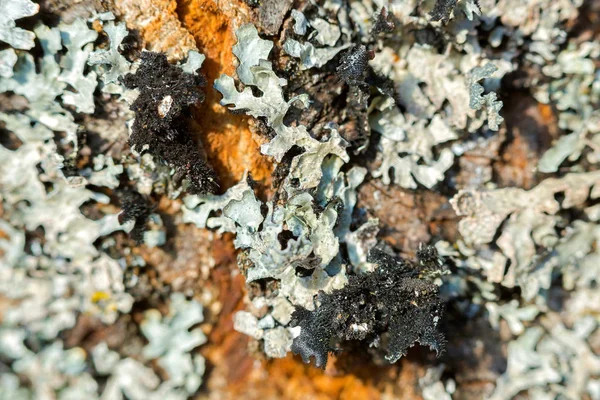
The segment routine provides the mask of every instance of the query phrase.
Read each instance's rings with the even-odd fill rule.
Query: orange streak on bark
[[[185,58],[189,49],[195,49],[194,38],[182,27],[175,11],[177,6],[177,0],[115,0],[115,6],[118,12],[123,15],[129,29],[135,29],[139,31],[144,41],[147,45],[148,50],[159,52],[165,52],[170,60],[175,60]]]
[[[195,118],[202,132],[200,136],[207,154],[209,162],[219,173],[223,189],[230,187],[241,179],[245,171],[249,171],[254,179],[258,181],[263,189],[269,187],[272,165],[268,158],[260,154],[260,145],[264,142],[263,138],[251,132],[248,125],[248,117],[231,113],[219,104],[221,96],[213,87],[214,81],[222,74],[235,75],[235,64],[237,60],[231,51],[237,40],[234,33],[237,28],[250,20],[249,11],[244,3],[239,1],[216,2],[212,0],[180,0],[177,10],[184,27],[192,34],[200,51],[207,57],[202,70],[207,75],[206,101],[196,109]]]

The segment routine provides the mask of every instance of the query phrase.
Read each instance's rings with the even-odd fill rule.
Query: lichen
[[[0,3],[0,9],[4,10],[0,18],[0,41],[7,43],[14,48],[28,50],[34,47],[35,34],[31,32],[17,27],[15,21],[22,18],[34,15],[40,10],[38,5],[29,0],[2,0]]]
[[[158,310],[152,309],[146,311],[140,327],[143,335],[148,339],[149,343],[144,348],[142,354],[146,359],[156,359],[158,364],[168,375],[166,383],[169,387],[176,389],[182,388],[189,395],[194,394],[201,385],[205,367],[204,358],[198,354],[189,354],[195,348],[205,343],[207,339],[200,328],[190,329],[204,320],[202,305],[194,300],[188,301],[182,293],[175,293],[171,295],[168,315],[163,318]]]

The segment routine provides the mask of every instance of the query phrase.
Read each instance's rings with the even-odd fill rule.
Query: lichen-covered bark
[[[248,289],[230,234],[221,235],[181,222],[181,201],[168,199],[165,194],[154,194],[147,204],[123,201],[123,220],[136,220],[132,238],[138,240],[150,212],[161,214],[169,241],[162,247],[134,246],[125,233],[114,234],[114,251],[127,260],[126,277],[139,280],[129,291],[139,304],[108,328],[92,316],[80,315],[75,326],[61,334],[67,348],[80,346],[89,353],[100,341],[135,358],[144,344],[136,327],[142,319],[142,308],[155,307],[166,313],[165,301],[171,291],[202,294],[205,320],[201,327],[210,339],[200,350],[210,365],[199,398],[248,399],[421,399],[420,381],[434,356],[423,349],[413,348],[396,365],[379,365],[381,360],[363,345],[347,341],[348,353],[330,355],[325,371],[303,364],[299,355],[267,361],[258,342],[233,330],[233,314],[248,307],[248,297],[278,291],[277,283],[254,282]],[[234,114],[218,104],[221,96],[212,86],[222,73],[235,77],[236,59],[232,52],[236,28],[253,21],[263,37],[275,40],[277,51],[292,29],[289,8],[303,10],[307,2],[222,0],[120,0],[85,2],[41,0],[45,20],[56,22],[58,13],[64,23],[86,15],[90,9],[112,10],[132,28],[138,30],[145,49],[165,53],[171,62],[184,58],[190,49],[197,49],[208,57],[201,69],[207,80],[204,102],[195,105],[186,128],[220,178],[217,192],[223,192],[249,172],[258,185],[257,196],[266,198],[271,195],[273,161],[259,153],[260,146],[267,141],[265,123],[240,114]],[[448,201],[459,188],[481,190],[492,183],[500,187],[533,188],[549,176],[536,170],[540,158],[562,134],[558,124],[562,110],[539,102],[527,92],[532,84],[509,74],[501,83],[500,97],[506,101],[502,114],[506,122],[495,135],[481,135],[479,142],[462,136],[455,143],[469,143],[435,190],[410,190],[369,178],[357,191],[356,222],[372,217],[379,218],[379,236],[397,252],[410,257],[419,244],[443,239],[454,244],[461,237],[457,230],[458,218]],[[324,123],[338,122],[341,135],[356,147],[377,137],[364,137],[368,127],[366,107],[357,97],[367,68],[368,53],[360,47],[362,58],[358,69],[348,68],[353,52],[341,53],[341,68],[336,75],[337,60],[324,69],[300,71],[295,62],[278,51],[270,55],[278,76],[290,78],[284,90],[286,98],[306,92],[315,102],[306,110],[291,109],[287,117],[304,125],[319,138]],[[480,297],[474,301],[461,295],[450,303],[447,352],[440,361],[447,366],[445,375],[456,382],[455,399],[477,399],[489,396],[498,378],[506,372],[507,343],[514,339],[508,323],[501,319],[498,330],[489,325]],[[457,17],[466,24],[460,6],[480,3],[475,1],[440,0],[423,3],[433,20],[442,21],[433,27],[408,32],[419,43],[432,45],[441,56],[453,39],[440,26],[451,26]],[[79,170],[91,165],[90,154],[106,153],[117,160],[126,149],[122,137],[119,144],[108,141],[98,133],[111,129],[110,122],[116,119],[109,103],[101,103],[109,118],[82,117],[89,133],[78,160]],[[322,308],[321,319],[352,307],[341,303],[344,293],[369,298],[369,306],[384,302],[363,285],[368,277],[346,290],[334,292]],[[583,43],[599,35],[595,1],[580,9],[579,22],[571,18],[564,29],[577,25],[570,35]],[[118,212],[118,193],[103,189],[111,198],[111,205],[82,206],[82,213],[94,220],[107,212]],[[589,200],[583,209],[559,211],[566,216],[556,227],[560,234],[571,231],[569,212],[589,218],[598,200]],[[305,336],[319,319],[317,311],[296,318],[306,328],[298,342],[311,341]],[[487,288],[476,273],[463,283],[477,297]],[[403,291],[401,298],[390,296],[397,304],[410,297],[415,286],[399,284],[408,277],[391,277]],[[532,82],[544,81],[543,73],[524,62],[517,73],[526,70]],[[371,170],[378,166],[369,150],[353,160]],[[0,108],[18,109],[20,98],[1,94]],[[574,299],[552,288],[552,308]],[[517,292],[502,288],[491,293],[506,301]],[[600,331],[588,339],[596,355],[600,346]],[[0,295],[0,313],[16,303]],[[504,42],[493,51],[500,55],[513,32],[504,33]],[[8,148],[14,135],[1,131],[3,145]],[[284,180],[292,154],[279,165]],[[477,316],[466,319],[463,314],[481,306]],[[586,160],[575,167],[586,169],[591,150],[581,157]],[[28,232],[29,239],[44,239],[40,231]],[[420,331],[399,346],[402,353]],[[501,15],[507,26],[517,15]],[[367,320],[373,310],[366,307],[360,317]],[[547,332],[559,324],[554,319],[544,327]],[[137,257],[147,263],[143,268],[134,266]],[[0,239],[10,239],[9,233],[0,229]],[[323,365],[323,352],[331,349],[317,348]],[[384,31],[388,23],[382,20],[377,22]],[[454,274],[466,270],[452,265]],[[127,135],[123,123],[118,136]],[[427,300],[438,307],[438,297]],[[395,55],[394,64],[406,62]],[[537,8],[531,18],[540,18]],[[514,29],[530,29],[529,24]],[[0,203],[0,219],[5,215]],[[495,250],[484,249],[484,256]],[[590,299],[585,307],[594,307]]]
[[[149,1],[117,0],[115,4],[130,28],[139,29],[150,50],[166,52],[170,59],[182,59],[188,50],[197,48],[206,58],[202,70],[207,79],[206,101],[195,108],[194,115],[196,122],[190,128],[194,136],[203,142],[209,163],[214,167],[220,178],[221,192],[240,180],[246,171],[251,172],[252,176],[264,190],[269,187],[272,168],[271,162],[259,152],[260,145],[264,142],[264,138],[252,131],[248,117],[229,113],[225,108],[219,106],[220,95],[213,88],[213,83],[222,73],[233,74],[235,69],[232,48],[236,41],[234,33],[235,29],[251,19],[251,12],[243,1],[223,1],[219,2],[211,0]]]

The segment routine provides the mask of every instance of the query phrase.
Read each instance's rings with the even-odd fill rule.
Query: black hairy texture
[[[455,7],[457,3],[457,0],[437,0],[435,5],[433,9],[430,13],[431,19],[433,21],[442,21],[445,25],[449,20],[450,16]]]
[[[424,246],[421,244],[418,249],[416,254],[419,265],[418,267],[420,271],[425,271],[438,270],[443,266],[437,252],[436,248],[432,246]]]
[[[336,71],[339,78],[349,86],[346,98],[348,123],[340,132],[344,138],[355,148],[363,148],[370,136],[370,132],[368,120],[369,88],[371,83],[367,79],[372,75],[372,71],[369,67],[368,62],[374,58],[375,53],[363,45],[359,45],[344,55]]]
[[[368,62],[374,58],[374,52],[368,49],[363,45],[359,45],[344,55],[339,66],[336,68],[337,75],[346,83],[351,86],[359,86],[363,87],[368,85],[364,82],[366,73],[368,68]]]
[[[144,47],[144,42],[141,35],[140,31],[137,29],[130,29],[127,35],[124,39],[121,45],[122,54],[130,61],[136,60],[140,58]]]
[[[141,57],[142,62],[135,74],[128,74],[123,79],[124,85],[130,89],[139,89],[140,93],[130,108],[136,113],[129,144],[140,152],[147,152],[163,160],[176,169],[176,178],[187,178],[189,182],[188,191],[193,194],[212,192],[217,188],[216,174],[204,160],[190,134],[187,126],[192,106],[204,100],[204,95],[200,88],[206,84],[202,76],[183,72],[179,67],[169,64],[164,53],[144,52]]]
[[[76,163],[77,159],[73,157],[69,157],[64,159],[62,168],[61,169],[65,177],[71,177],[78,176],[79,174],[79,170],[77,167]]]
[[[444,305],[438,295],[438,287],[433,282],[419,278],[420,271],[440,269],[440,265],[435,247],[428,247],[418,250],[418,267],[404,260],[396,258],[376,249],[372,250],[369,256],[369,261],[378,265],[377,269],[369,274],[350,276],[346,286],[328,294],[322,291],[316,296],[314,312],[298,305],[292,316],[291,325],[301,327],[299,336],[293,340],[292,351],[308,363],[313,356],[316,366],[325,368],[329,352],[334,351],[334,342],[353,340],[365,341],[374,347],[385,346],[387,361],[394,362],[407,353],[408,349],[417,343],[428,346],[439,355],[443,351],[445,340],[443,334],[438,329],[444,310]]]
[[[134,221],[134,227],[130,233],[130,237],[140,245],[143,241],[143,235],[146,229],[146,223],[152,210],[148,202],[142,194],[130,191],[124,193],[122,199],[122,211],[118,217],[119,223],[122,224],[130,221]]]
[[[394,22],[389,19],[389,14],[387,8],[383,7],[377,15],[372,31],[375,34],[383,32],[391,32],[394,30],[395,26]]]

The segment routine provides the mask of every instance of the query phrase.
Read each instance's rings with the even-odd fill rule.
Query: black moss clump
[[[392,32],[395,28],[395,24],[390,18],[387,8],[383,7],[379,12],[373,26],[372,32],[375,34],[384,32],[388,33]]]
[[[433,9],[430,13],[431,19],[433,21],[442,21],[445,25],[449,20],[450,16],[455,7],[457,3],[457,0],[437,0],[435,5]]]
[[[143,241],[143,235],[146,229],[146,224],[152,209],[145,197],[137,192],[124,192],[122,199],[122,212],[118,215],[119,223],[122,224],[131,221],[135,221],[134,227],[130,233],[130,237],[135,240],[137,244],[141,244]]]
[[[428,247],[418,250],[418,265],[414,265],[402,259],[397,259],[379,250],[374,250],[370,253],[369,261],[378,265],[377,269],[372,273],[349,277],[348,283],[344,288],[332,291],[329,295],[321,291],[317,296],[314,312],[297,306],[291,321],[292,326],[301,326],[300,335],[293,340],[292,351],[296,354],[300,354],[307,364],[314,355],[316,367],[325,367],[328,359],[328,353],[334,350],[334,342],[353,340],[367,341],[371,346],[377,347],[384,346],[386,351],[386,359],[394,363],[416,343],[431,347],[438,355],[443,351],[445,340],[443,334],[437,330],[444,312],[444,305],[438,295],[438,287],[430,281],[418,278],[424,272],[440,269],[440,265],[435,248]]]
[[[363,45],[359,45],[349,52],[341,59],[341,63],[336,70],[338,76],[346,83],[351,86],[359,86],[363,87],[368,86],[365,82],[365,75],[369,67],[368,62],[374,58],[375,54],[373,51],[367,49],[367,47]]]
[[[129,141],[130,145],[140,152],[147,152],[163,160],[176,169],[176,175],[189,181],[188,191],[193,194],[212,192],[217,189],[216,174],[202,157],[188,130],[188,120],[191,116],[191,107],[205,99],[201,87],[205,85],[205,79],[200,75],[187,73],[177,66],[169,64],[164,53],[144,52],[141,57],[142,62],[135,74],[128,74],[123,79],[123,84],[130,89],[139,89],[140,94],[130,108],[136,115]]]

